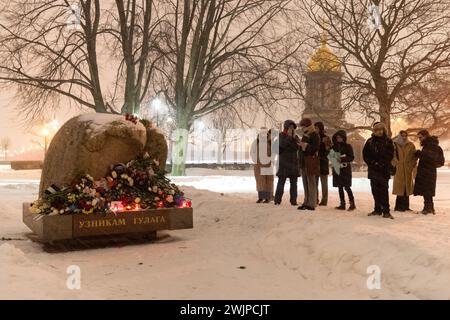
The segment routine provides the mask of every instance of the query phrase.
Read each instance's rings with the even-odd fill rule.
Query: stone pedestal
[[[23,203],[23,222],[36,234],[36,239],[42,242],[47,242],[63,240],[79,239],[100,236],[122,235],[129,234],[152,234],[157,231],[162,230],[166,230],[189,229],[193,228],[193,208],[172,208],[145,210],[138,210],[121,212],[114,214],[99,214],[85,215],[81,214],[67,215],[45,215],[47,216],[32,214],[29,210],[30,206],[29,203]]]

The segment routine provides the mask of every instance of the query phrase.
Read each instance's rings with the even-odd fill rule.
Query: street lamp
[[[44,154],[48,153],[47,152],[48,146],[48,138],[50,134],[50,132],[48,128],[44,127],[41,133],[44,138]]]
[[[205,125],[203,121],[201,120],[199,120],[197,124],[197,128],[200,130],[201,134],[201,161],[203,164],[204,158],[204,136],[203,136]]]
[[[159,126],[159,110],[161,109],[162,103],[161,99],[158,97],[157,97],[152,100],[152,106],[154,109],[156,116],[156,124],[158,128]]]

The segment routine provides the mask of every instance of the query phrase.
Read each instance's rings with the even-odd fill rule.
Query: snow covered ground
[[[366,216],[372,209],[369,185],[363,174],[355,174],[354,183],[358,209],[354,213],[337,212],[331,208],[338,204],[336,189],[331,189],[330,206],[312,213],[299,211],[289,205],[286,198],[280,207],[255,203],[254,182],[251,171],[236,171],[193,169],[188,171],[188,176],[174,179],[193,200],[195,224],[194,230],[171,231],[169,237],[155,243],[56,253],[46,253],[39,244],[31,242],[25,235],[29,231],[21,221],[21,206],[23,201],[33,201],[37,194],[40,170],[15,172],[6,167],[0,167],[0,299],[22,298],[31,299],[226,299],[409,299],[450,299],[450,170],[439,171],[436,204],[438,212],[436,216],[394,213],[395,220]],[[66,271],[71,264],[81,267],[81,290],[69,290],[66,285],[68,275]],[[369,290],[367,286],[367,267],[376,265],[381,269],[381,289]],[[421,210],[422,199],[414,198],[411,203],[414,209]],[[303,196],[300,187],[299,203]]]

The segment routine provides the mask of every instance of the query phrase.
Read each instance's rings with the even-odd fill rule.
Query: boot
[[[374,209],[374,211],[368,214],[368,216],[378,216],[382,215],[382,213],[378,211],[375,211]]]
[[[354,200],[350,200],[350,205],[348,209],[348,211],[352,211],[356,209],[355,202]]]
[[[346,208],[345,202],[341,202],[339,206],[334,209],[338,210],[345,210]]]
[[[258,203],[258,204],[264,201],[263,200],[263,199],[259,199],[255,202]]]
[[[265,199],[263,202],[263,203],[267,204],[265,203],[270,203],[270,200],[269,199]]]
[[[394,217],[389,213],[391,212],[384,212],[383,214],[383,218],[394,219]]]

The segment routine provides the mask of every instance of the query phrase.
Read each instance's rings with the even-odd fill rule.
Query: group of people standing
[[[352,211],[356,209],[355,200],[352,189],[352,163],[355,157],[352,145],[347,142],[347,133],[343,130],[338,130],[331,138],[326,134],[323,122],[314,123],[309,119],[302,119],[298,125],[293,120],[286,120],[278,137],[279,154],[277,175],[278,179],[274,195],[274,174],[262,174],[262,170],[272,167],[270,162],[262,165],[258,155],[254,168],[258,194],[257,203],[269,203],[272,199],[276,205],[280,205],[283,197],[285,183],[289,179],[290,185],[289,200],[291,205],[296,206],[298,210],[315,210],[317,206],[328,206],[328,179],[331,164],[333,187],[338,188],[340,203],[335,209]],[[389,195],[389,180],[394,176],[393,193],[396,197],[395,211],[410,211],[409,199],[410,195],[419,195],[424,197],[423,214],[435,213],[433,201],[436,188],[437,169],[445,164],[444,156],[437,137],[431,136],[427,130],[422,130],[417,134],[423,150],[416,150],[415,146],[409,139],[407,131],[401,131],[393,140],[389,137],[386,127],[383,123],[377,122],[372,126],[373,134],[366,142],[363,149],[363,158],[368,167],[368,172],[374,203],[374,210],[368,215],[394,219],[390,212]],[[303,178],[304,200],[299,207],[297,201],[298,194],[297,187],[299,177]],[[272,153],[271,140],[271,130],[267,134],[266,154],[270,158]],[[255,142],[257,154],[261,154],[259,136]],[[322,195],[319,202],[319,182],[321,186]],[[348,208],[346,198],[347,193]]]

